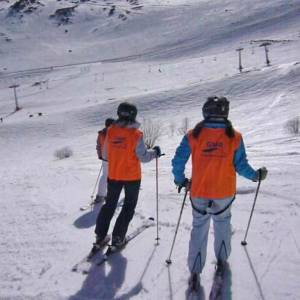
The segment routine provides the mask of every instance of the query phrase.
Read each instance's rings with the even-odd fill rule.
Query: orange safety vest
[[[97,143],[100,147],[101,151],[103,151],[104,144],[105,140],[106,134],[104,130],[102,130],[98,132],[98,138]]]
[[[116,125],[113,125],[108,128],[106,141],[107,143],[108,173],[108,178],[113,180],[117,180],[132,181],[141,179],[141,164],[136,154],[136,148],[139,142],[143,135],[141,131],[135,128],[120,127]]]
[[[103,130],[98,131],[97,146],[96,148],[98,152],[98,156],[99,154],[101,158],[102,157],[104,146],[105,139],[106,135],[106,130],[103,129]]]
[[[194,138],[192,134],[192,130],[188,132],[188,138],[191,149],[192,157],[192,175],[191,196],[195,198],[220,199],[233,196],[236,192],[236,173],[234,163],[234,156],[241,143],[241,134],[235,131],[235,135],[233,138],[229,138],[226,134],[224,128],[203,128],[198,138]]]

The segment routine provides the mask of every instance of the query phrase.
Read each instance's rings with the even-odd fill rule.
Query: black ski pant
[[[123,187],[124,187],[125,197],[124,201],[123,206],[114,226],[112,237],[113,240],[117,237],[124,239],[127,232],[128,228],[130,222],[133,217],[138,198],[139,191],[141,182],[140,180],[134,181],[120,181],[112,180],[108,179],[107,192],[107,198],[105,203],[102,207],[98,215],[96,225],[95,232],[98,238],[103,239],[107,234],[109,229],[110,223],[116,209],[118,203],[119,197]]]

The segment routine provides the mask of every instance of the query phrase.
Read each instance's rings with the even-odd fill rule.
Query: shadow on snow
[[[137,295],[142,291],[148,292],[143,286],[143,279],[147,272],[156,251],[157,247],[154,247],[136,284],[128,291],[118,296],[115,296],[122,286],[126,278],[127,258],[124,257],[121,252],[116,254],[103,265],[99,266],[93,264],[90,269],[86,279],[83,284],[82,288],[74,295],[69,298],[71,300],[95,299],[108,300],[128,300]]]

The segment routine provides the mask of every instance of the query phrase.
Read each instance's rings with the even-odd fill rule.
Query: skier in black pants
[[[115,224],[112,235],[112,246],[118,248],[123,247],[126,242],[125,238],[129,224],[134,214],[139,192],[141,180],[141,162],[148,162],[161,155],[160,147],[156,146],[152,149],[147,149],[144,143],[143,137],[143,133],[138,129],[140,125],[136,120],[137,110],[136,105],[124,102],[119,105],[117,113],[118,118],[108,129],[104,146],[103,157],[108,160],[108,175],[107,198],[106,202],[103,206],[98,216],[95,230],[96,236],[96,241],[93,247],[102,247],[109,229],[110,223],[116,208],[122,188],[124,188],[125,194],[124,204]]]

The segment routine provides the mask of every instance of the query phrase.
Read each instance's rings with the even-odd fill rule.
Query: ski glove
[[[188,178],[185,178],[183,182],[181,183],[176,183],[175,181],[176,186],[177,184],[178,189],[178,193],[180,193],[182,188],[186,188],[186,190],[189,190],[190,188],[190,182]]]
[[[156,153],[156,157],[160,157],[162,155],[161,150],[159,146],[154,146],[153,149]]]
[[[265,167],[261,167],[261,168],[257,170],[258,174],[257,178],[258,180],[260,179],[261,181],[265,179],[266,179],[268,172],[267,168]]]

